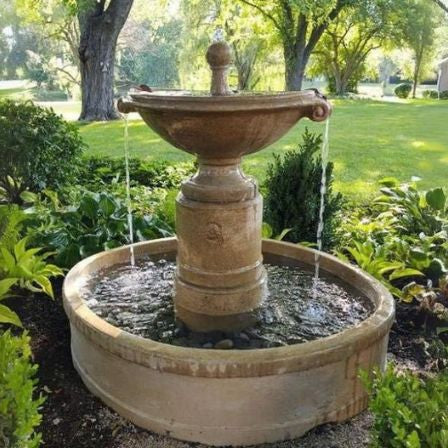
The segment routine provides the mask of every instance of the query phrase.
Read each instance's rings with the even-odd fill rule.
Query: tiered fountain
[[[129,246],[94,255],[81,262],[70,271],[64,283],[64,306],[71,322],[73,362],[88,388],[119,413],[142,427],[180,439],[220,446],[229,445],[238,446],[283,440],[300,436],[317,424],[347,420],[365,408],[368,398],[358,378],[358,370],[384,366],[389,332],[394,313],[393,300],[385,288],[365,273],[326,254],[320,254],[321,272],[338,279],[372,304],[370,314],[357,324],[334,334],[307,342],[270,348],[221,350],[210,348],[194,348],[164,343],[132,334],[105,320],[93,312],[83,289],[88,278],[101,278],[103,272],[113,272],[129,260]],[[255,181],[243,174],[240,167],[241,157],[264,148],[279,139],[303,117],[324,122],[332,110],[325,98],[314,91],[255,94],[236,94],[229,90],[225,76],[232,58],[229,48],[223,41],[210,45],[206,56],[212,71],[211,93],[178,91],[135,91],[118,103],[121,113],[138,112],[150,128],[174,146],[197,156],[199,171],[183,184],[177,200],[176,219],[177,237],[140,243],[133,246],[137,260],[162,258],[176,261],[174,304],[176,317],[189,331],[201,334],[215,333],[232,334],[256,326],[268,291],[266,271],[262,261],[280,266],[300,266],[305,270],[314,267],[315,251],[300,246],[261,238],[262,200]]]

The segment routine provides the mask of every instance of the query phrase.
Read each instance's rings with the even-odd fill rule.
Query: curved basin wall
[[[358,326],[324,339],[286,347],[242,351],[234,350],[223,351],[176,347],[131,335],[109,324],[91,312],[79,297],[79,286],[83,276],[108,266],[128,260],[128,249],[121,248],[83,260],[69,272],[64,285],[64,306],[71,322],[73,359],[75,366],[88,388],[119,413],[144,428],[184,440],[195,441],[217,446],[229,445],[238,446],[270,442],[298,437],[313,427],[326,422],[341,421],[353,416],[365,408],[367,401],[366,394],[358,378],[358,369],[370,369],[375,365],[383,367],[385,363],[389,331],[392,323],[394,311],[393,299],[383,286],[358,269],[343,263],[328,255],[321,255],[322,268],[354,286],[374,302],[377,309],[370,317]],[[314,261],[314,251],[286,243],[271,241],[263,241],[263,251],[266,259],[274,258],[285,262],[298,261],[311,265]],[[163,239],[135,245],[136,255],[162,254],[175,258],[176,239]]]

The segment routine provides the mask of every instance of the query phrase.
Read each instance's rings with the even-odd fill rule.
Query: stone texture
[[[241,446],[290,439],[300,436],[313,427],[326,422],[344,421],[363,410],[367,403],[367,396],[357,377],[358,370],[384,366],[389,330],[392,323],[394,308],[393,299],[385,288],[362,271],[325,254],[321,256],[322,269],[348,282],[371,299],[376,307],[375,312],[360,325],[333,336],[316,341],[280,348],[256,350],[202,350],[170,346],[128,334],[108,324],[90,311],[80,297],[79,286],[83,276],[113,264],[126,261],[128,257],[128,248],[120,248],[93,256],[81,262],[68,274],[64,286],[64,306],[71,322],[74,364],[87,386],[107,404],[139,426],[179,439],[200,442],[214,446]],[[314,261],[314,250],[276,241],[263,241],[263,252],[266,259],[287,260],[293,258],[311,266]],[[135,251],[137,258],[147,254],[167,254],[172,257],[177,245],[175,238],[135,244]]]

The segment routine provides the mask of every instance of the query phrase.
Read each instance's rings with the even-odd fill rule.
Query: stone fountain
[[[375,310],[366,320],[337,334],[310,342],[283,347],[249,350],[210,350],[175,346],[136,336],[108,323],[90,310],[80,292],[87,276],[129,261],[129,247],[124,247],[99,254],[82,261],[68,273],[64,286],[64,306],[71,322],[73,359],[75,367],[90,390],[118,412],[142,427],[180,439],[201,442],[216,446],[240,446],[296,438],[317,424],[347,420],[365,408],[368,398],[358,378],[358,370],[384,366],[389,332],[394,312],[393,299],[384,287],[365,273],[326,254],[321,254],[321,269],[347,283],[370,300]],[[316,251],[291,244],[261,239],[262,199],[255,181],[243,174],[240,165],[242,156],[261,150],[279,139],[303,117],[323,122],[332,110],[326,99],[315,91],[256,94],[235,94],[228,87],[226,74],[232,58],[228,45],[217,41],[208,48],[207,57],[212,73],[211,93],[176,91],[132,91],[129,98],[121,99],[118,106],[122,113],[138,112],[150,128],[175,147],[198,156],[198,173],[183,183],[176,202],[176,220],[177,238],[156,240],[133,245],[136,258],[148,256],[176,259],[175,308],[177,318],[194,332],[238,331],[254,324],[267,291],[266,273],[263,261],[312,267]]]

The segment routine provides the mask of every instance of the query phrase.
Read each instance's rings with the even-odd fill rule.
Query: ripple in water
[[[313,273],[294,266],[265,265],[268,275],[269,294],[261,309],[259,322],[253,327],[237,333],[214,332],[210,333],[199,333],[191,332],[175,320],[173,301],[173,288],[175,269],[175,261],[143,259],[134,266],[124,265],[115,266],[110,271],[100,273],[89,280],[83,289],[83,297],[90,309],[109,323],[133,334],[165,343],[182,346],[201,348],[213,348],[215,344],[226,339],[228,348],[267,348],[300,343],[331,335],[358,324],[367,318],[373,310],[373,304],[366,298],[351,292],[345,287],[329,278],[319,278],[316,287],[316,294],[313,293]]]

